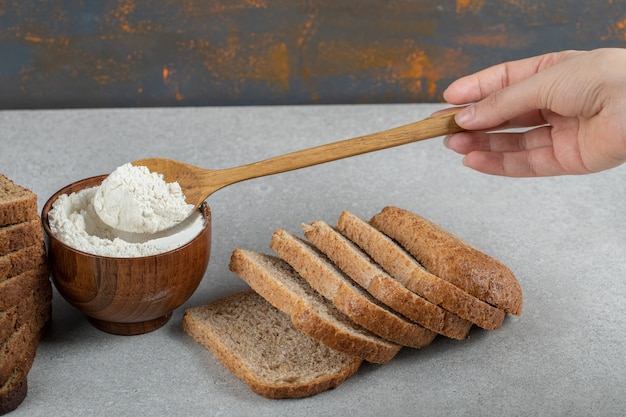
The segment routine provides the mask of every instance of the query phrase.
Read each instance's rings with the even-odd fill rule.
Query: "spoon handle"
[[[337,160],[370,152],[389,148],[439,136],[451,134],[462,130],[453,119],[457,111],[448,112],[405,125],[383,131],[294,152],[252,163],[224,170],[220,170],[229,184],[245,180],[289,171]]]

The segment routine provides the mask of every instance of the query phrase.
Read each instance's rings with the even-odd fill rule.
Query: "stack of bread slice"
[[[27,380],[43,330],[50,319],[52,291],[41,222],[38,212],[36,194],[27,189],[16,184],[4,176],[0,174],[0,416],[17,408],[27,396]]]
[[[188,309],[182,320],[186,332],[207,348],[229,369],[255,392],[271,398],[292,398],[312,395],[336,386],[355,373],[362,360],[382,364],[392,359],[402,347],[420,348],[429,344],[439,335],[459,340],[464,339],[473,325],[493,331],[501,326],[507,313],[520,315],[522,306],[521,288],[511,270],[501,263],[420,216],[396,207],[386,207],[368,222],[347,211],[343,212],[334,227],[320,220],[303,225],[304,239],[283,229],[275,230],[269,245],[275,255],[237,248],[232,254],[230,268],[254,290],[247,295],[237,294],[205,305]],[[243,305],[242,296],[254,300]],[[320,360],[320,350],[326,359]]]

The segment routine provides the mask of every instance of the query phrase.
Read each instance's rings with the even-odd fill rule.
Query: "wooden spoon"
[[[148,158],[131,162],[136,166],[146,166],[150,171],[162,174],[166,182],[179,182],[187,202],[197,208],[213,193],[226,186],[245,180],[285,172],[371,152],[462,131],[454,120],[455,111],[451,111],[398,127],[379,132],[298,151],[241,166],[226,169],[210,170],[164,158]]]

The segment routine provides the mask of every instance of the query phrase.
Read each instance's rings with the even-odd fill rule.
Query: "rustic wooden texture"
[[[205,228],[190,242],[172,251],[146,257],[118,258],[93,255],[73,249],[59,241],[51,232],[48,222],[48,214],[55,200],[62,194],[68,194],[99,185],[106,176],[102,175],[73,183],[54,194],[43,207],[42,216],[43,227],[49,238],[49,258],[52,270],[53,282],[60,294],[73,306],[84,314],[95,327],[106,332],[128,336],[146,333],[157,329],[169,321],[173,311],[189,299],[203,278],[210,258],[212,222],[210,209],[207,204],[201,208],[205,221]]]
[[[265,160],[227,169],[211,170],[164,158],[150,158],[134,161],[132,165],[148,167],[151,172],[159,172],[167,182],[176,182],[180,184],[187,202],[197,208],[213,193],[226,186],[246,180],[294,170],[405,144],[458,132],[462,130],[453,119],[456,112],[446,112],[426,119],[380,132],[374,133],[351,139],[331,143],[270,158]]]
[[[559,0],[538,2],[529,0],[439,0],[215,0],[117,0],[95,1],[73,0],[0,0],[0,108],[132,106],[395,102],[440,100],[443,89],[456,77],[502,61],[565,48],[588,49],[607,46],[623,46],[626,42],[626,0]]]

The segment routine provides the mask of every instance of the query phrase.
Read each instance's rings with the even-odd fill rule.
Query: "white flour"
[[[187,217],[193,209],[193,205],[187,204],[183,193],[178,183],[165,183],[162,174],[151,172],[144,166],[136,166],[128,163],[119,167],[105,178],[95,195],[93,203],[96,212],[103,222],[115,229],[136,233],[153,233],[167,229],[179,223]]]
[[[65,194],[60,196],[54,203],[48,215],[50,228],[55,237],[65,244],[81,251],[102,256],[119,257],[136,257],[147,256],[172,250],[189,242],[203,230],[204,224],[204,218],[199,210],[195,211],[182,222],[164,231],[156,233],[130,233],[117,230],[104,223],[99,217],[94,208],[94,198],[100,187],[93,187],[69,195]]]

